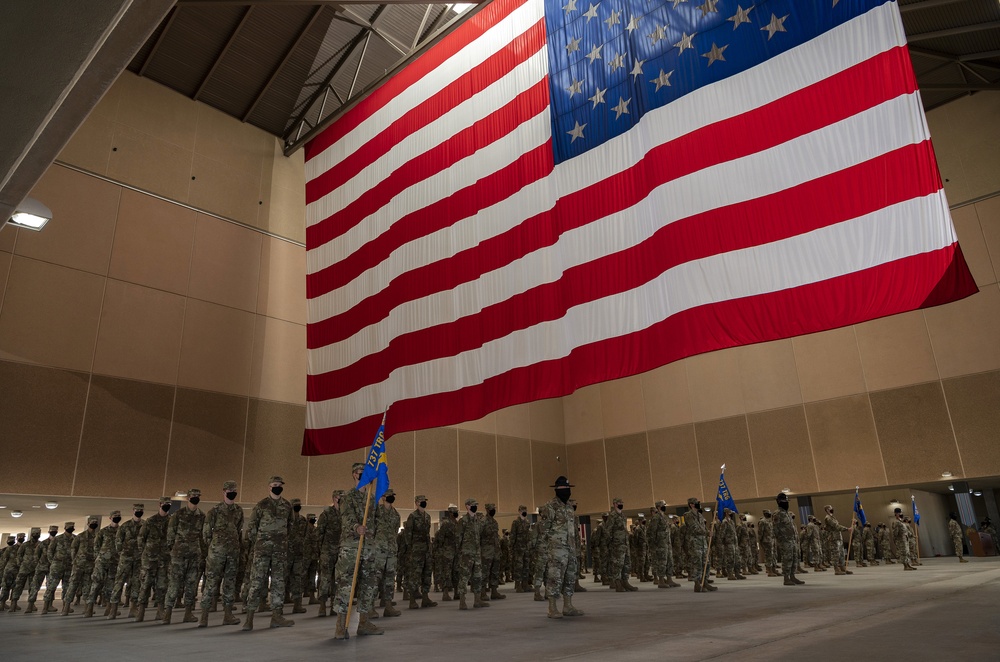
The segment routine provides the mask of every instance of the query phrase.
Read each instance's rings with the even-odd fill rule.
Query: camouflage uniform
[[[919,557],[915,532],[915,528],[912,524],[910,518],[905,518],[907,539],[911,566],[919,565]]]
[[[408,564],[408,550],[406,544],[405,521],[403,525],[404,529],[397,532],[397,561],[396,590],[404,592],[404,600],[408,594],[408,587],[409,581],[406,575],[406,568]]]
[[[608,522],[605,527],[605,533],[608,540],[609,570],[609,576],[612,582],[622,581],[627,583],[630,572],[630,560],[628,534],[626,520],[616,506],[611,511]],[[613,505],[622,503],[620,499],[614,498]]]
[[[397,535],[400,525],[400,514],[389,501],[377,506],[378,514],[376,520],[373,538],[374,544],[375,589],[384,603],[385,607],[384,616],[396,616],[400,613],[392,607],[398,550]],[[395,500],[395,492],[389,488],[384,496]]]
[[[880,525],[879,538],[879,550],[880,558],[886,562],[886,564],[894,564],[892,556],[890,532],[889,528],[883,524]]]
[[[182,597],[185,610],[185,622],[193,622],[194,618],[191,612],[195,603],[198,582],[201,573],[202,549],[202,536],[205,520],[205,513],[198,508],[194,499],[200,500],[200,489],[190,489],[187,493],[189,504],[194,504],[193,508],[185,505],[172,514],[167,527],[166,548],[170,554],[169,584],[166,596],[164,622],[169,623],[171,610],[178,597]]]
[[[795,544],[796,531],[795,526],[788,511],[779,507],[773,514],[773,524],[776,543],[780,550],[782,569],[782,574],[787,581],[790,576],[794,575],[797,563]]]
[[[827,554],[833,561],[833,565],[839,568],[844,568],[846,564],[844,553],[844,544],[842,532],[847,531],[847,527],[842,526],[830,510],[824,519],[824,529],[828,535],[828,549]]]
[[[98,521],[96,517],[90,516],[88,520],[88,529],[74,538],[72,548],[72,568],[68,584],[64,596],[63,614],[71,613],[70,605],[76,597],[86,595],[89,591],[91,584],[90,578],[94,568],[95,557],[94,544],[96,538]]]
[[[64,600],[68,595],[66,590],[72,565],[72,546],[75,538],[72,531],[76,525],[72,522],[65,522],[64,532],[55,537],[47,549],[47,555],[49,570],[46,580],[46,591],[44,597],[44,607],[41,614],[45,614],[54,599],[57,587],[61,580],[64,584]]]
[[[689,577],[695,582],[695,591],[702,591],[702,576],[704,571],[708,549],[708,533],[707,524],[700,508],[689,508],[683,517],[684,534],[686,541],[689,566]],[[708,578],[705,578],[705,590],[716,590],[710,584]],[[697,502],[689,499],[689,505]]]
[[[454,571],[458,539],[457,534],[457,526],[455,522],[457,511],[457,506],[449,506],[448,513],[439,523],[439,529],[435,539],[435,546],[439,554],[439,561],[438,570],[443,591],[443,600],[452,599],[447,594],[455,589],[455,582]]]
[[[651,569],[659,587],[669,587],[678,586],[670,579],[674,573],[674,563],[672,545],[672,528],[669,520],[663,509],[666,505],[664,501],[656,501],[656,510],[649,523],[647,537],[653,565]]]
[[[0,554],[0,612],[6,608],[6,600],[11,592],[16,579],[18,569],[17,564],[17,559],[20,543],[12,535],[8,539],[8,545]],[[24,538],[23,532],[20,536],[20,541],[23,542]]]
[[[739,556],[738,563],[740,571],[747,573],[751,573],[756,574],[756,563],[751,561],[751,552],[750,537],[748,531],[747,524],[739,517],[735,523],[737,535],[737,543],[739,551]]]
[[[138,602],[140,584],[139,579],[141,568],[139,560],[141,550],[138,545],[138,539],[142,524],[141,515],[144,511],[144,504],[136,503],[133,507],[133,512],[141,514],[137,520],[135,516],[119,526],[116,533],[115,544],[119,557],[111,597],[112,612],[117,616],[115,608],[120,602],[127,583],[128,591],[129,602],[135,607]]]
[[[228,504],[223,501],[212,507],[206,515],[201,534],[204,546],[207,550],[206,575],[201,604],[203,612],[213,606],[220,593],[223,604],[228,616],[236,599],[236,579],[241,557],[244,523],[243,509],[236,503]],[[234,480],[223,483],[223,491],[234,491],[238,488]]]
[[[572,606],[572,598],[575,584],[578,578],[578,562],[579,534],[575,526],[575,515],[571,505],[563,502],[558,495],[539,508],[539,518],[545,522],[542,545],[546,559],[546,591],[549,604],[549,616],[553,618],[561,617],[556,610],[555,603],[559,596],[564,596],[564,607],[561,616],[575,616],[583,614]],[[560,476],[556,481],[557,495],[559,489],[572,487],[564,477]]]
[[[774,545],[775,545],[772,516],[770,510],[764,510],[762,519],[760,520],[757,532],[759,544],[763,551],[764,560],[764,564],[769,574],[776,574],[776,565]]]
[[[408,516],[404,531],[408,557],[407,576],[410,582],[409,593],[412,609],[414,606],[413,601],[427,594],[431,587],[432,561],[430,551],[430,539],[431,519],[428,513],[415,510]],[[415,503],[426,502],[427,498],[423,495],[418,495],[415,499]]]
[[[499,526],[493,515],[489,515],[491,511],[495,513],[496,505],[489,502],[486,506],[486,516],[483,522],[480,542],[483,573],[483,580],[482,593],[484,597],[487,590],[492,590],[491,596],[495,599],[499,596],[497,589],[500,584],[500,549]]]
[[[636,576],[642,581],[646,581],[646,576],[645,571],[646,567],[647,551],[646,526],[644,516],[639,521],[634,538],[635,543],[633,547],[635,559],[633,566]]]
[[[10,596],[11,600],[11,612],[18,611],[17,603],[29,578],[33,577],[37,563],[38,550],[42,544],[40,540],[41,530],[37,526],[30,529],[30,536],[27,541],[18,546],[16,558],[12,563],[16,574]]]
[[[856,519],[852,524],[853,531],[851,532],[850,539],[851,550],[857,567],[862,567],[866,564],[863,563],[862,533]]]
[[[875,558],[875,552],[874,537],[871,525],[870,523],[866,523],[862,529],[861,536],[864,549],[864,557],[867,562],[877,566],[878,562]]]
[[[671,540],[675,571],[673,577],[680,578],[684,578],[684,569],[688,567],[686,551],[686,543],[684,535],[685,531],[681,523],[681,519],[674,516],[670,516],[671,528]]]
[[[502,530],[500,540],[500,571],[501,583],[506,583],[511,581],[511,559],[510,536],[509,531]]]
[[[333,611],[346,616],[349,602],[360,538],[355,530],[365,521],[366,493],[353,488],[344,494],[340,502],[341,525],[341,541],[339,557],[336,569],[337,583],[337,590],[334,598]],[[364,616],[372,610],[376,588],[375,547],[373,537],[369,534],[365,538],[361,551],[356,587],[357,608],[359,615]],[[369,514],[366,528],[372,532],[377,525],[377,508],[372,508]]]
[[[320,615],[325,617],[326,609],[326,603],[335,590],[335,571],[339,556],[341,533],[341,517],[337,506],[332,505],[324,508],[317,521],[317,537],[319,541],[319,587]],[[338,490],[333,492],[332,499],[340,500],[342,492]]]
[[[527,507],[522,505],[519,508],[519,517],[511,524],[511,540],[512,570],[516,587],[520,586],[521,591],[525,591],[530,580],[528,559],[530,524],[527,516],[521,516],[521,513],[527,514]]]
[[[913,569],[910,560],[911,556],[910,554],[907,528],[910,528],[899,518],[894,518],[890,523],[893,541],[897,558],[901,560],[904,565],[904,569]]]
[[[304,613],[305,609],[301,605],[302,597],[304,593],[304,585],[306,565],[306,547],[308,531],[308,524],[305,518],[300,514],[301,508],[301,499],[291,499],[292,511],[292,518],[288,541],[287,590],[291,595],[294,602],[293,613]]]
[[[594,582],[600,582],[602,578],[603,561],[601,555],[601,548],[604,535],[604,529],[603,522],[599,522],[593,530],[590,541],[590,546],[594,571]]]
[[[730,579],[736,579],[740,574],[738,567],[737,533],[731,510],[727,508],[724,510],[725,516],[719,525],[720,531],[719,536],[721,540],[722,548],[722,554],[721,565],[723,573]]]
[[[91,579],[91,587],[86,598],[87,614],[92,615],[93,606],[96,601],[96,596],[100,591],[105,605],[110,607],[111,596],[119,559],[119,555],[116,544],[116,540],[119,528],[119,523],[115,522],[116,517],[120,523],[121,512],[116,510],[109,513],[113,523],[98,531],[95,540],[95,559]]]
[[[34,604],[35,603],[42,584],[45,580],[49,572],[50,565],[49,560],[49,548],[55,543],[55,539],[58,533],[58,526],[50,526],[48,532],[49,538],[39,544],[35,551],[35,563],[34,572],[30,579],[28,590],[28,607],[24,613],[30,613],[36,611]]]
[[[960,562],[964,561],[963,538],[961,526],[956,519],[949,519],[948,526],[949,535],[951,539],[955,555],[959,558]]]
[[[163,506],[169,510],[172,500],[165,496],[160,499],[160,510],[145,520],[141,526],[136,546],[141,553],[141,582],[137,620],[141,622],[151,594],[153,594],[153,605],[163,608],[166,590],[170,551],[166,543],[167,529],[170,521],[168,516],[164,514]]]
[[[320,549],[319,538],[316,527],[317,517],[315,513],[308,513],[306,517],[307,526],[306,541],[306,551],[305,574],[304,589],[310,598],[310,604],[316,604],[317,582]]]
[[[471,582],[472,591],[474,596],[474,607],[488,606],[488,603],[482,602],[480,596],[482,589],[482,578],[481,535],[483,522],[480,518],[467,512],[458,522],[457,532],[458,542],[457,548],[458,554],[456,569],[456,589],[460,602],[460,609],[467,609],[465,600],[466,592]],[[478,506],[476,499],[470,498],[465,503],[467,507]]]
[[[252,557],[250,575],[250,584],[246,606],[248,613],[258,611],[270,578],[270,607],[273,612],[280,612],[283,608],[288,549],[288,542],[292,520],[292,506],[288,500],[279,496],[275,498],[269,495],[259,501],[253,509],[248,526],[248,537],[252,546]],[[284,483],[279,476],[272,476],[269,483],[277,482]],[[247,622],[252,625],[252,619]]]

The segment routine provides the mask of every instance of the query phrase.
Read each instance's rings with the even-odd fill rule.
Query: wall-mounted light
[[[948,488],[949,490],[954,492],[955,490],[955,489],[954,485],[949,485]]]
[[[898,506],[901,503],[898,501],[899,500],[894,498],[889,501],[890,505]]]
[[[36,231],[40,231],[52,217],[52,212],[47,206],[34,198],[28,197],[17,206],[16,210],[9,220],[8,223],[16,227]]]
[[[19,510],[15,510],[11,512],[11,516],[15,518],[20,518],[23,514],[23,512]]]
[[[978,490],[977,490],[973,492],[974,496],[979,497],[983,496],[982,495],[982,492]]]
[[[790,488],[789,488],[786,487],[781,489],[781,492],[785,494],[790,494],[791,492]]]
[[[46,509],[53,510],[57,508],[58,508],[58,502],[51,501],[44,504]]]

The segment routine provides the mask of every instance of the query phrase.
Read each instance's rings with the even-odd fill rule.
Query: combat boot
[[[835,575],[840,576],[840,575],[844,575],[847,573],[842,570],[840,566],[835,566]]]
[[[208,619],[209,609],[203,607],[200,613],[200,617],[198,621],[198,628],[206,628],[208,625]]]
[[[253,624],[254,610],[247,609],[246,614],[246,618],[242,627],[242,631],[251,631],[253,628]]]
[[[29,601],[25,610],[25,614],[29,613],[33,613],[37,610],[35,606],[35,602],[33,601]]]
[[[795,575],[793,572],[790,576],[790,577],[793,583],[797,585],[803,585],[806,583],[802,580],[799,580]]]
[[[488,588],[484,587],[480,592],[479,597],[480,601],[483,602],[489,602],[489,597],[487,593]]]
[[[187,606],[185,609],[184,615],[181,623],[188,623],[197,622],[198,620],[193,613],[193,606]]]
[[[418,609],[420,608],[415,597],[411,596],[409,600],[409,603],[408,608],[411,609]]]
[[[541,587],[539,586],[534,589],[534,601],[544,601],[545,599],[541,592]]]
[[[480,594],[474,594],[474,599],[473,608],[481,608],[490,607],[489,603],[482,600]]]
[[[737,570],[734,574],[735,574],[735,578],[738,580],[745,580],[746,576],[741,573],[741,572]]]
[[[959,562],[962,563],[968,563],[969,561],[962,556],[959,557]]]
[[[240,619],[234,616],[232,609],[232,605],[224,605],[224,615],[222,625],[238,625],[241,623]]]
[[[290,627],[294,625],[294,621],[284,618],[283,613],[283,607],[278,608],[273,610],[271,614],[270,628],[285,627]]]
[[[319,600],[316,597],[315,592],[311,591],[308,594],[308,605],[314,605],[319,604]]]
[[[551,595],[548,599],[548,618],[558,619],[563,617],[563,614],[559,610],[557,606],[557,598]]]
[[[9,610],[10,613],[15,613],[13,612],[21,611],[21,609],[17,604],[17,599],[15,598],[16,599],[12,599],[11,604]]]
[[[106,603],[105,608],[103,615],[104,617],[108,617],[110,615],[112,607],[111,603]]]
[[[130,618],[135,618],[137,615],[137,607],[135,603],[133,602],[131,606],[129,607],[129,611],[127,617]]]
[[[93,617],[94,607],[94,603],[88,603],[85,608],[83,615],[83,617],[88,618]]]
[[[494,600],[501,600],[506,598],[506,595],[500,593],[496,587],[491,589],[490,598]]]
[[[369,616],[367,614],[360,616],[357,632],[358,636],[373,635],[382,635],[384,631],[371,622]]]
[[[298,597],[294,600],[292,612],[293,614],[302,613],[306,613],[306,608],[302,604],[302,597]]]
[[[616,579],[612,581],[611,588],[616,592],[627,592],[623,585],[621,580]]]
[[[853,572],[847,569],[846,564],[840,566],[840,571],[841,569],[842,574],[848,575],[852,575],[854,573]]]
[[[468,608],[466,601],[466,595],[467,594],[463,593],[459,595],[459,610],[467,610]]]
[[[737,576],[733,573],[731,572],[726,575],[726,579],[729,580],[736,580]]]
[[[575,593],[576,592],[585,592],[588,590],[587,589],[581,586],[579,580],[576,580],[574,588]],[[498,599],[502,599],[507,596],[500,595]]]
[[[584,615],[584,612],[574,607],[572,603],[572,596],[564,595],[563,598],[563,604],[562,615],[569,617],[580,616]]]
[[[326,601],[320,601],[319,606],[317,617],[326,617],[327,615],[326,605]]]
[[[602,576],[601,584],[605,586],[609,586],[611,585],[611,581],[609,578],[603,577]]]
[[[64,601],[60,615],[65,616],[72,612],[71,605],[71,601]]]
[[[165,611],[164,612],[164,607],[161,605],[157,605],[156,621],[157,620],[163,620]]]
[[[168,605],[163,611],[163,616],[161,620],[162,624],[167,625],[171,624],[172,613],[173,607]]]
[[[441,601],[452,601],[453,598],[451,597],[449,593],[449,589],[444,589],[443,593],[442,591],[442,596]]]
[[[634,592],[640,590],[634,586],[629,583],[628,579],[622,580],[622,587],[627,591]]]
[[[43,601],[43,607],[41,613],[43,615],[56,611],[52,607],[52,599],[45,598]]]
[[[145,605],[140,605],[137,610],[135,617],[135,622],[143,622],[144,620],[145,609],[146,609]]]
[[[387,601],[384,608],[382,615],[386,617],[394,617],[401,616],[401,612],[392,606],[391,601]]]
[[[420,604],[421,608],[435,607],[439,604],[435,601],[431,600],[427,592],[422,593],[422,599]]]
[[[904,569],[905,571],[916,570],[916,568],[911,565],[907,564],[909,563],[904,563]]]
[[[716,591],[719,589],[711,583],[707,582],[706,582],[704,586],[704,590],[707,591]]]
[[[794,586],[795,582],[791,579],[791,575],[785,575],[784,578],[783,585],[788,586]]]
[[[795,566],[794,571],[799,573],[803,573],[804,574],[808,572],[801,564],[799,564]]]
[[[674,582],[672,578],[668,577],[667,577],[665,585],[668,588],[680,587],[680,584]]]
[[[375,608],[374,607],[368,611],[366,616],[370,619],[375,619],[379,618],[379,616]]]
[[[344,640],[349,638],[346,620],[346,614],[340,613],[337,618],[335,629],[334,639],[339,640]]]
[[[700,584],[696,583],[694,585],[694,592],[707,592],[707,589],[702,587]]]

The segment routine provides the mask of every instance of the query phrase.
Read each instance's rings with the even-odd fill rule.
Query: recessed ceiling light
[[[53,502],[46,502],[45,504],[45,508],[51,510],[58,508],[58,502],[57,502],[51,501]]]
[[[982,497],[982,492],[977,490],[978,491],[973,492],[974,496],[980,497],[981,495]]]
[[[0,505],[0,509],[5,509],[8,507],[5,505]]]
[[[944,478],[948,478],[952,477],[953,474],[949,471],[945,471],[940,475]]]
[[[790,489],[786,487],[781,490],[782,493],[786,494],[790,494],[791,492],[791,490]]]
[[[23,515],[23,511],[15,510],[11,512],[11,516],[15,518],[19,518]]]
[[[39,505],[33,505],[32,508],[35,509],[39,509],[42,507]]]
[[[949,485],[948,488],[951,491],[955,491],[955,489],[954,485]]]

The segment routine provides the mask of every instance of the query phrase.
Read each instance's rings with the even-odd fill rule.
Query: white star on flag
[[[573,11],[577,10],[576,4],[577,0],[569,0],[568,4],[562,7],[566,14],[567,15]]]
[[[705,0],[704,4],[697,7],[702,11],[702,17],[706,16],[709,13],[718,13],[717,5],[719,0]]]
[[[620,118],[622,114],[630,114],[628,110],[628,106],[631,100],[632,99],[626,100],[620,97],[619,103],[612,109],[616,114],[616,120]]]
[[[765,30],[769,32],[768,38],[769,42],[776,32],[787,32],[783,24],[788,17],[787,13],[784,17],[779,19],[776,15],[772,13],[771,21],[765,27],[761,28],[761,32]]]
[[[578,121],[574,121],[575,127],[566,133],[572,136],[571,143],[579,138],[583,138],[583,129],[588,125],[586,124],[580,125]]]
[[[591,64],[596,60],[601,58],[600,50],[600,46],[595,45],[592,49],[586,56],[588,60],[589,60]]]
[[[725,61],[724,52],[729,45],[725,45],[720,48],[713,42],[711,50],[701,56],[708,58],[708,66],[710,66],[717,61]]]
[[[612,11],[611,15],[604,21],[607,25],[610,30],[614,24],[620,24],[620,19],[621,11]]]
[[[643,60],[637,60],[635,63],[633,68],[630,73],[633,77],[637,77],[642,74],[642,66],[645,61]]]
[[[635,16],[631,16],[628,24],[626,30],[630,33],[639,27],[638,24],[638,20]]]
[[[666,35],[665,28],[668,26],[662,26],[656,25],[655,30],[646,37],[651,39],[654,46],[660,41],[666,39]]]
[[[617,54],[614,58],[608,62],[609,69],[613,72],[620,68],[624,67],[624,54]]]
[[[576,93],[582,93],[582,81],[573,80],[572,84],[565,89],[569,92],[571,100]]]
[[[726,20],[733,22],[733,29],[736,30],[741,23],[750,23],[749,13],[756,7],[752,6],[747,9],[743,9],[739,4],[736,10],[736,14]]]
[[[608,88],[602,89],[597,89],[596,94],[588,99],[593,102],[592,110],[594,108],[599,104],[605,103],[604,96]]]
[[[599,2],[597,5],[591,4],[590,5],[588,10],[583,16],[587,17],[588,24],[590,20],[597,17],[597,10],[600,4]]]
[[[667,86],[671,86],[669,79],[673,72],[673,70],[666,73],[660,68],[659,76],[649,81],[656,85],[654,92],[658,92],[662,87]]]
[[[567,53],[571,53],[579,50],[579,44],[581,40],[580,38],[575,38],[570,40],[570,41],[566,47]]]
[[[682,54],[685,49],[694,48],[691,42],[693,38],[698,32],[693,33],[689,36],[686,32],[682,32],[682,39],[673,46],[679,49],[678,55]]]

